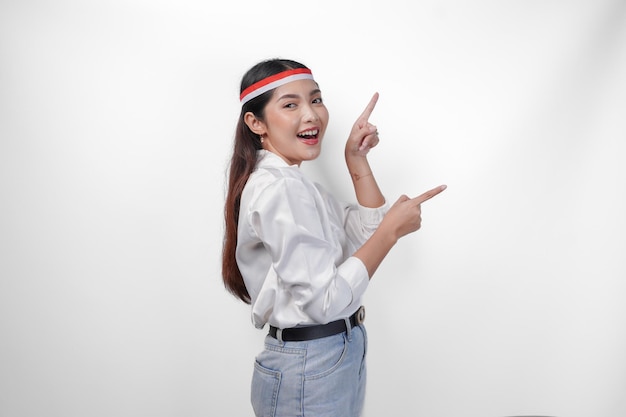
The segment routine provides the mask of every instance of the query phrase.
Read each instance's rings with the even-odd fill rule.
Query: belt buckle
[[[365,310],[364,306],[360,306],[355,315],[355,317],[357,325],[359,325],[363,323],[365,319]]]

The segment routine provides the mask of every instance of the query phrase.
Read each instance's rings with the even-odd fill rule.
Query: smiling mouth
[[[312,129],[310,130],[304,131],[297,134],[298,139],[302,142],[308,145],[314,145],[318,143],[319,141],[319,130],[317,129]]]

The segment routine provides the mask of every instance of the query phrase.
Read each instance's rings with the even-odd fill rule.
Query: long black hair
[[[225,226],[222,255],[222,278],[227,289],[236,297],[249,304],[251,300],[235,258],[235,254],[237,243],[237,234],[241,195],[250,175],[255,168],[257,161],[257,151],[262,149],[260,137],[251,131],[244,121],[244,117],[247,112],[253,113],[256,118],[262,121],[264,120],[264,110],[272,95],[274,90],[270,90],[251,100],[243,105],[236,129],[232,156],[230,162],[228,176],[228,184],[224,210]],[[273,59],[260,62],[248,70],[241,79],[240,93],[253,84],[268,77],[290,69],[307,68],[306,66],[296,61],[284,59]]]

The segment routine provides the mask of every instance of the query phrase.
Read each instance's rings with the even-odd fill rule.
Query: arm
[[[378,99],[378,93],[375,93],[365,110],[359,117],[353,126],[346,144],[345,151],[346,164],[352,180],[357,200],[361,206],[375,208],[382,206],[386,201],[379,188],[367,159],[367,155],[370,149],[377,145],[379,140],[377,130],[375,126],[369,123],[368,119],[374,108]]]
[[[361,260],[367,269],[370,279],[391,249],[401,237],[419,229],[421,224],[421,203],[433,197],[443,191],[447,186],[442,185],[412,199],[403,194],[390,209],[374,234],[352,255]],[[375,93],[363,113],[359,116],[352,129],[346,145],[345,152],[346,163],[352,179],[358,203],[366,207],[381,207],[385,201],[367,160],[367,152],[379,143],[377,128],[368,121],[378,99],[378,93]]]

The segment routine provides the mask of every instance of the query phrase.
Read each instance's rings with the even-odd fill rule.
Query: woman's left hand
[[[371,148],[375,147],[379,141],[377,127],[369,122],[369,118],[374,109],[380,94],[375,93],[366,108],[356,121],[353,126],[346,144],[345,152],[347,157],[365,157]]]

